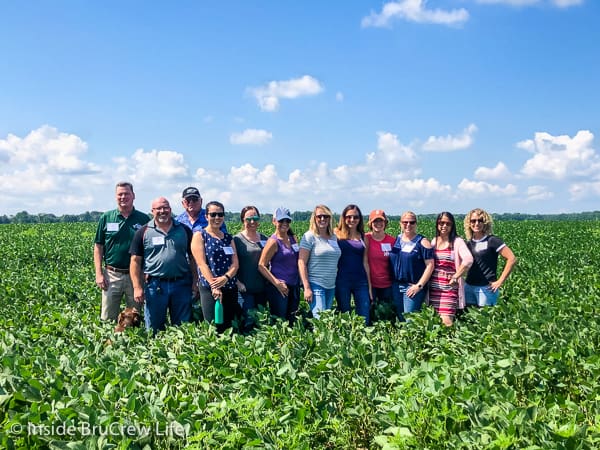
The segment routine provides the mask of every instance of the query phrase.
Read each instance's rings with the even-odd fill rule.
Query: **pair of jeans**
[[[289,324],[293,325],[299,307],[300,291],[299,285],[291,285],[287,284],[288,292],[287,297],[283,296],[275,286],[270,283],[267,287],[267,294],[269,301],[270,312],[272,316],[280,317],[280,318],[288,320]]]
[[[467,306],[476,306],[480,307],[489,306],[496,306],[499,296],[500,292],[499,288],[496,292],[492,291],[489,285],[481,286],[476,286],[465,283],[464,287],[465,299]]]
[[[238,292],[237,288],[231,289],[227,289],[221,288],[222,295],[223,317],[223,323],[216,326],[218,332],[222,332],[226,329],[232,326],[233,320],[239,316],[241,312],[241,308],[238,302]],[[204,320],[210,323],[214,323],[215,317],[215,308],[216,300],[213,298],[211,289],[201,285],[199,288],[202,309]]]
[[[335,291],[335,288],[325,288],[317,284],[310,282],[310,287],[313,293],[313,297],[310,305],[310,309],[314,318],[319,318],[319,313],[324,310],[328,310],[332,309]]]
[[[155,335],[160,330],[165,330],[168,309],[171,325],[175,326],[191,320],[192,290],[192,277],[189,275],[173,281],[154,277],[149,278],[145,286],[145,313],[144,315],[146,328],[153,331]]]
[[[341,312],[349,312],[351,308],[351,297],[354,296],[355,309],[357,314],[365,318],[365,325],[370,325],[370,300],[368,282],[366,278],[364,279],[359,278],[349,279],[338,278],[336,281],[335,293],[338,309]]]
[[[424,287],[412,297],[410,297],[405,293],[412,284],[394,281],[392,286],[393,292],[393,297],[394,305],[398,319],[404,321],[405,319],[404,314],[413,312],[420,311],[425,298],[426,291]]]

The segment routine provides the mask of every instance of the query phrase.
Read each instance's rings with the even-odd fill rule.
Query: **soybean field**
[[[452,328],[445,328],[429,307],[402,324],[382,319],[367,329],[356,315],[325,312],[318,321],[305,316],[292,328],[260,312],[258,330],[245,336],[229,331],[220,336],[209,323],[192,323],[171,327],[154,338],[141,327],[115,335],[112,324],[100,323],[100,294],[94,284],[92,253],[95,223],[0,225],[0,448],[13,449],[491,449],[600,449],[600,245],[599,221],[513,221],[496,223],[494,231],[510,245],[519,261],[503,288],[498,307],[466,312]],[[433,222],[421,222],[418,231],[432,238]],[[293,222],[295,232],[302,234],[309,224]],[[262,224],[260,232],[271,234],[271,224]],[[397,225],[389,227],[392,235],[398,232]]]

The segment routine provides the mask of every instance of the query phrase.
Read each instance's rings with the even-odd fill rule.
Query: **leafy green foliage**
[[[94,286],[92,256],[94,224],[0,225],[0,448],[115,448],[119,449],[244,448],[503,449],[591,449],[600,447],[600,333],[598,324],[600,289],[598,266],[600,247],[592,244],[600,235],[598,222],[498,222],[495,231],[506,240],[520,260],[504,287],[499,307],[467,312],[452,329],[445,328],[430,308],[414,315],[404,325],[381,321],[366,329],[360,316],[325,312],[320,321],[300,320],[293,329],[260,313],[260,326],[253,335],[219,334],[205,323],[169,328],[154,339],[142,328],[115,335],[113,325],[99,322],[99,293]],[[418,230],[431,237],[434,223],[422,221]],[[293,227],[300,236],[308,224],[294,221]],[[263,222],[261,229],[267,235],[273,230]],[[59,426],[72,427],[70,436]]]

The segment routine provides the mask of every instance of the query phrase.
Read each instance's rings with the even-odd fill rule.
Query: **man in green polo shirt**
[[[149,216],[135,209],[133,203],[135,196],[132,184],[128,182],[119,182],[116,186],[116,193],[117,209],[107,211],[100,217],[95,238],[94,253],[94,261],[96,277],[96,284],[102,291],[101,320],[117,320],[120,310],[121,298],[125,295],[127,307],[135,307],[132,282],[129,273],[130,259],[129,248],[135,232],[149,221]]]

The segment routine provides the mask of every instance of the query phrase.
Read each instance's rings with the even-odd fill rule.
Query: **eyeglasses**
[[[486,222],[484,220],[483,218],[479,218],[477,219],[471,219],[470,222],[471,224],[482,223],[482,224]]]
[[[438,226],[450,226],[448,227],[452,226],[452,222],[444,221],[439,221],[438,224]]]
[[[223,212],[211,212],[206,214],[211,218],[220,217],[224,217],[225,213]]]
[[[321,215],[316,215],[315,217],[320,220],[326,220],[330,219],[330,216],[328,215],[319,214]]]
[[[188,203],[192,203],[197,202],[201,199],[198,197],[193,196],[185,198],[185,201]]]
[[[286,218],[279,220],[278,223],[282,223],[289,224],[291,223],[291,220]]]
[[[412,225],[416,224],[416,221],[402,221],[401,223],[406,226],[407,225]]]
[[[351,219],[354,220],[359,220],[360,216],[356,215],[346,215],[345,218],[347,220]]]
[[[252,216],[244,219],[246,222],[250,222],[255,221],[253,222],[258,222],[260,221],[260,217],[258,216]]]
[[[153,210],[158,211],[168,211],[172,208],[168,207],[155,207],[157,208],[152,208]]]

